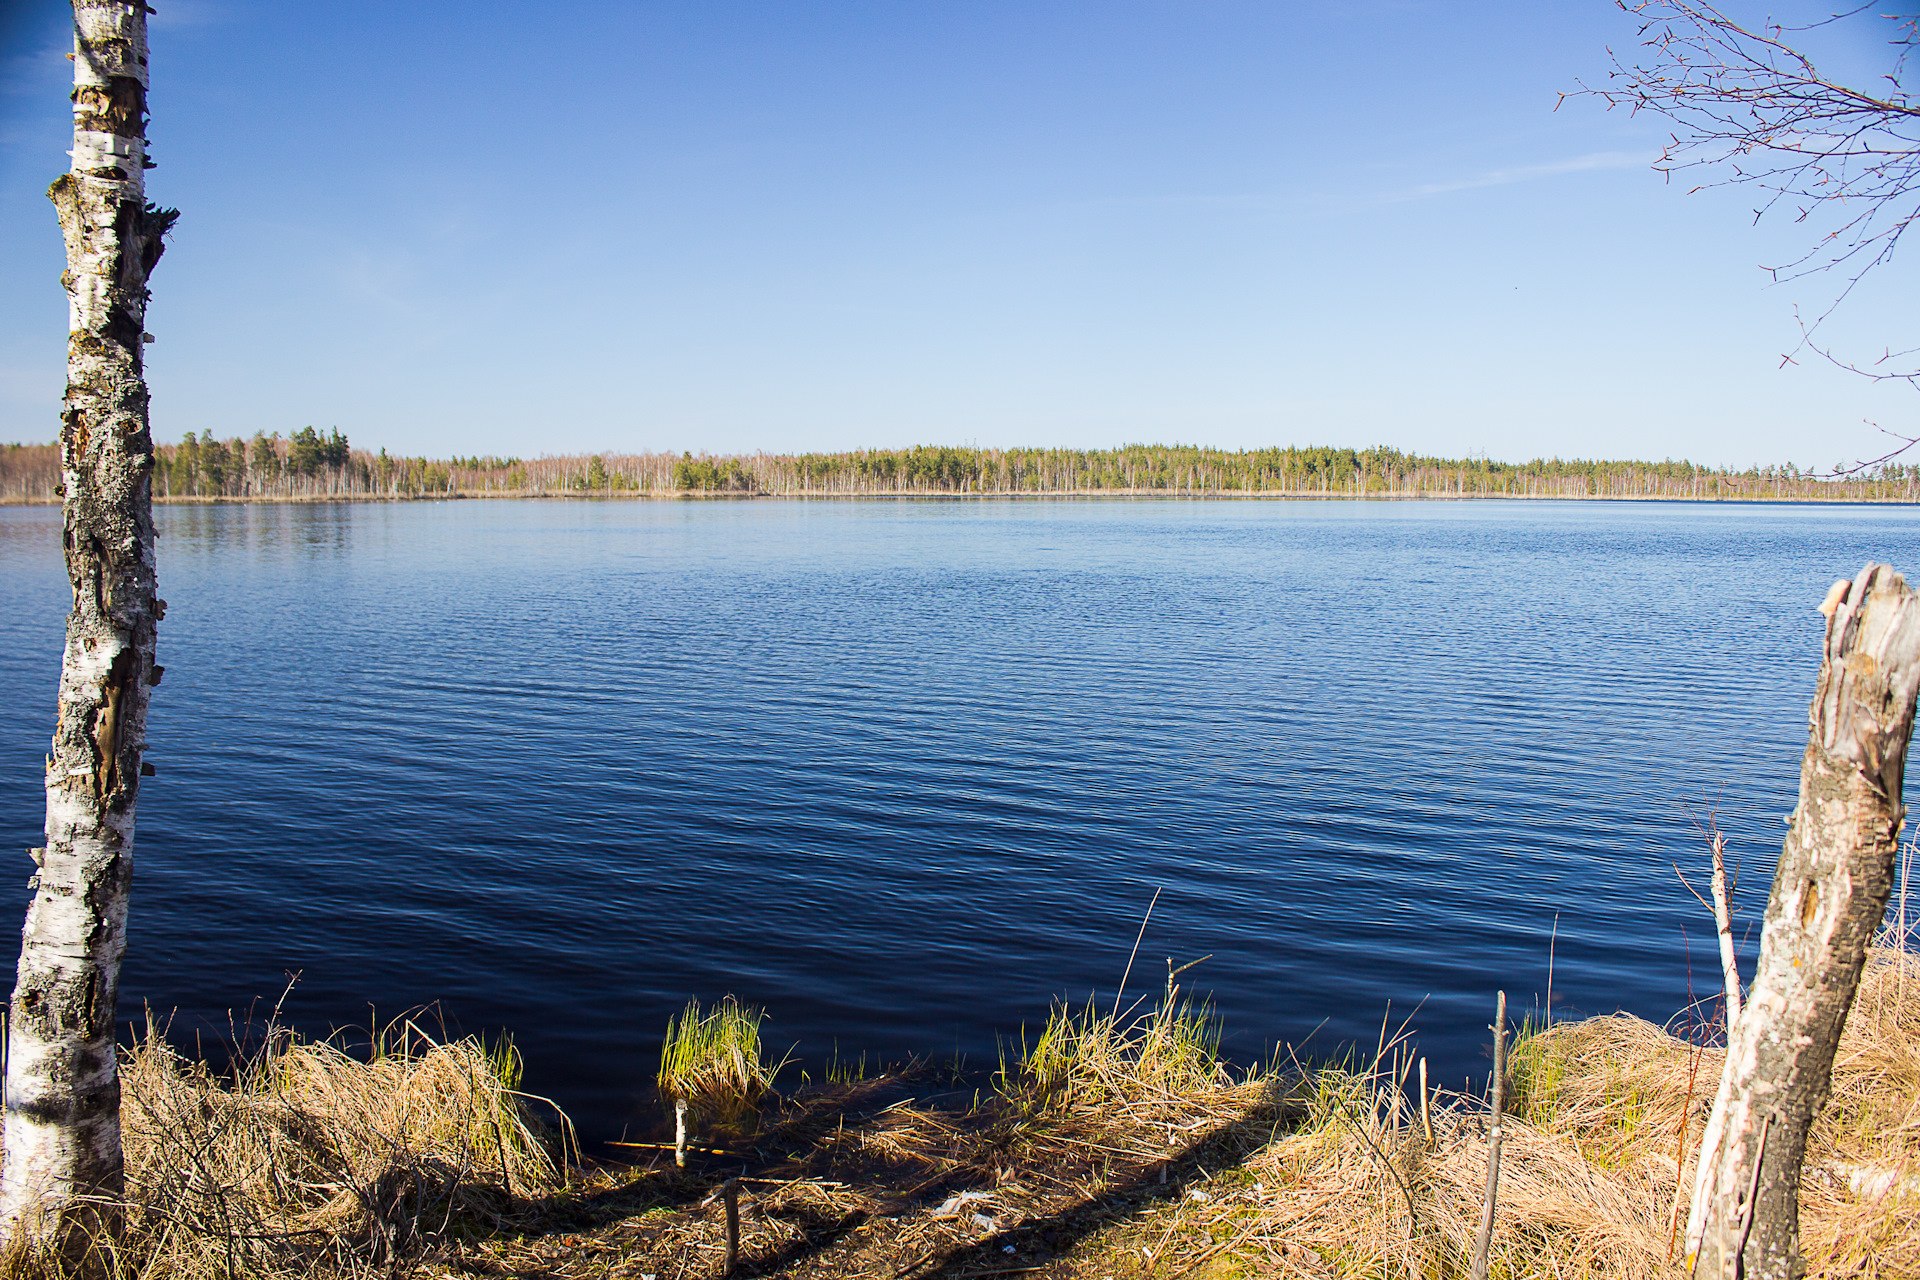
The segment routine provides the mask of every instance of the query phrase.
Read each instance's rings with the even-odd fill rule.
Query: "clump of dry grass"
[[[691,1000],[681,1014],[668,1020],[657,1081],[663,1095],[722,1120],[737,1120],[754,1112],[772,1089],[774,1080],[787,1061],[770,1062],[760,1035],[766,1012],[758,1007],[742,1004],[729,995],[704,1012],[697,1000]]]
[[[1719,1081],[1723,1052],[1627,1015],[1562,1024],[1522,1036],[1510,1055],[1513,1084],[1492,1253],[1493,1275],[1658,1280],[1684,1276],[1682,1232],[1700,1136]],[[1255,1155],[1215,1195],[1175,1203],[1150,1226],[1168,1262],[1205,1255],[1282,1276],[1420,1277],[1461,1273],[1479,1225],[1487,1169],[1486,1106],[1479,1098],[1447,1094],[1433,1110],[1434,1140],[1425,1138],[1407,1071],[1379,1066],[1308,1073],[1293,1087],[1306,1119]],[[1802,1236],[1810,1276],[1895,1278],[1920,1275],[1920,1007],[1920,956],[1882,949],[1872,955],[1835,1061],[1832,1098],[1811,1134],[1802,1192]]]
[[[1811,1131],[1802,1190],[1802,1242],[1813,1274],[1920,1276],[1920,1045],[1920,956],[1883,948],[1872,953],[1835,1058],[1831,1099]],[[1557,1027],[1525,1045],[1533,1061],[1554,1079],[1551,1087],[1529,1098],[1524,1117],[1544,1133],[1575,1145],[1589,1164],[1622,1177],[1639,1176],[1669,1187],[1683,1221],[1698,1141],[1721,1074],[1723,1054],[1631,1018],[1611,1017]],[[1658,1243],[1662,1260],[1673,1232],[1668,1219]]]
[[[1218,1054],[1222,1027],[1208,1005],[1180,998],[1170,981],[1162,1001],[1136,1017],[1117,1010],[1103,1012],[1091,1003],[1078,1011],[1063,1002],[1055,1005],[1033,1045],[1026,1045],[1024,1034],[1012,1061],[1004,1050],[996,1082],[1002,1097],[1026,1107],[1065,1107],[1171,1099],[1219,1088],[1230,1078]]]
[[[1231,1177],[1216,1178],[1203,1193],[1173,1201],[1149,1227],[1160,1243],[1151,1262],[1178,1271],[1215,1257],[1233,1275],[1240,1266],[1279,1276],[1421,1277],[1464,1274],[1479,1223],[1487,1167],[1486,1110],[1476,1099],[1447,1095],[1432,1109],[1433,1140],[1426,1137],[1403,1057],[1395,1064],[1323,1069],[1306,1074],[1291,1088],[1301,1123],[1252,1155]],[[1499,1222],[1491,1252],[1492,1274],[1646,1280],[1671,1274],[1662,1261],[1662,1238],[1674,1173],[1594,1166],[1576,1142],[1509,1115],[1503,1159]]]
[[[569,1137],[563,1117],[556,1135],[535,1121],[529,1098],[519,1092],[520,1061],[510,1044],[436,1040],[408,1021],[374,1034],[365,1056],[352,1055],[337,1041],[303,1041],[277,1031],[266,1048],[225,1073],[176,1054],[152,1028],[121,1058],[122,1114],[127,1180],[124,1230],[79,1269],[121,1280],[385,1275],[451,1241],[463,1230],[500,1226],[517,1198],[541,1195],[560,1186]],[[71,1268],[16,1256],[3,1271],[12,1276],[66,1274]]]

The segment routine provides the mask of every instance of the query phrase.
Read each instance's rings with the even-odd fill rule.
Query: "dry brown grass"
[[[1077,1011],[1065,1002],[1055,1002],[1036,1040],[1029,1045],[1024,1028],[1011,1056],[1004,1044],[995,1083],[1000,1097],[1025,1112],[1043,1109],[1066,1113],[1089,1107],[1120,1107],[1197,1098],[1228,1085],[1231,1078],[1218,1052],[1223,1029],[1209,1002],[1182,995],[1178,978],[1210,956],[1176,967],[1169,958],[1166,979],[1156,1002],[1141,997],[1123,1011],[1118,993],[1105,1013],[1092,1001]]]
[[[124,1280],[383,1275],[443,1248],[462,1234],[500,1228],[517,1198],[547,1193],[559,1185],[567,1134],[545,1132],[518,1086],[520,1061],[510,1046],[490,1047],[477,1040],[439,1041],[404,1021],[374,1036],[367,1052],[352,1056],[337,1042],[300,1041],[277,1032],[267,1047],[227,1074],[179,1056],[152,1030],[122,1056],[121,1073],[127,1189],[125,1230],[118,1241],[100,1246],[82,1269]],[[13,1276],[47,1276],[72,1270],[16,1256],[0,1269]]]
[[[1421,1277],[1462,1274],[1479,1223],[1487,1166],[1485,1106],[1476,1099],[1448,1095],[1434,1115],[1435,1139],[1428,1143],[1417,1120],[1418,1106],[1393,1070],[1315,1073],[1307,1082],[1308,1120],[1208,1187],[1206,1199],[1182,1199],[1112,1243],[1098,1264],[1110,1269],[1150,1237],[1163,1248],[1138,1264],[1141,1275],[1192,1268],[1202,1275]],[[1680,1241],[1697,1145],[1719,1079],[1722,1053],[1626,1015],[1565,1024],[1521,1038],[1512,1055],[1515,1100],[1508,1121],[1491,1268],[1495,1276],[1654,1280],[1683,1276]],[[1812,1133],[1802,1197],[1803,1242],[1811,1277],[1920,1277],[1920,956],[1881,949],[1872,958],[1835,1062],[1833,1098]]]
[[[119,1280],[494,1274],[718,1276],[724,1220],[712,1190],[742,1170],[742,1250],[755,1268],[820,1280],[1022,1273],[1077,1280],[1154,1275],[1421,1278],[1462,1276],[1479,1220],[1487,1161],[1485,1103],[1462,1095],[1437,1096],[1432,1139],[1424,1135],[1405,1048],[1384,1040],[1372,1064],[1231,1083],[1212,1051],[1213,1023],[1180,1001],[1135,1018],[1102,1010],[1057,1014],[1047,1037],[1002,1071],[1007,1094],[976,1094],[960,1079],[924,1072],[837,1083],[778,1104],[749,1153],[565,1177],[517,1090],[517,1061],[473,1042],[438,1043],[408,1026],[380,1038],[372,1056],[282,1038],[234,1074],[182,1060],[151,1036],[126,1056],[129,1229],[100,1268]],[[1513,1095],[1491,1259],[1496,1277],[1673,1279],[1692,1161],[1721,1066],[1719,1050],[1619,1015],[1523,1034],[1511,1054]],[[1812,1277],[1920,1276],[1920,957],[1885,949],[1874,954],[1836,1060],[1833,1099],[1812,1135],[1801,1219]],[[0,1276],[47,1275],[0,1259]]]
[[[1012,1061],[1003,1060],[997,1080],[1002,1095],[1025,1106],[1067,1109],[1193,1095],[1225,1084],[1229,1077],[1217,1053],[1222,1029],[1207,1007],[1184,1001],[1161,1004],[1137,1017],[1102,1012],[1090,1004],[1078,1011],[1064,1004],[1056,1005],[1033,1044],[1022,1042]]]

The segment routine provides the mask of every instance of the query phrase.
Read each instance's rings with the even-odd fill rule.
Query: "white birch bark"
[[[1741,984],[1732,933],[1729,891],[1725,863],[1725,838],[1717,829],[1711,835],[1712,872],[1711,877],[1711,891],[1726,999],[1726,1024],[1729,1036],[1741,1016],[1742,1008]]]
[[[1744,1009],[1730,1031],[1725,1069],[1703,1139],[1687,1236],[1689,1265],[1694,1274],[1718,1280],[1798,1280],[1805,1272],[1798,1237],[1799,1185],[1808,1130],[1827,1098],[1838,1037],[1854,999],[1868,947],[1887,909],[1903,812],[1903,775],[1920,678],[1920,599],[1888,565],[1870,564],[1853,580],[1836,582],[1821,610],[1827,615],[1824,656],[1812,709],[1799,795],[1766,910],[1760,956]]]
[[[58,714],[46,771],[45,847],[39,850],[9,1021],[0,1230],[31,1245],[64,1248],[114,1222],[123,1180],[114,1038],[116,998],[131,874],[135,808],[150,687],[160,676],[154,661],[156,624],[165,607],[157,598],[150,479],[153,458],[143,360],[147,280],[175,214],[146,203],[147,10],[142,0],[74,0],[74,139],[71,168],[49,190],[65,237],[70,318],[68,384],[61,418],[65,556],[73,593],[59,687]]]

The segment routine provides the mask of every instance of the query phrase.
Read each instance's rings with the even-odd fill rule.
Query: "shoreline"
[[[368,505],[470,501],[649,502],[746,502],[769,501],[833,502],[1126,501],[1194,502],[1217,501],[1246,502],[1589,502],[1593,503],[1920,507],[1920,497],[1881,497],[1858,495],[1825,497],[1743,496],[1739,495],[1451,493],[1417,491],[1337,492],[1278,490],[1186,493],[1151,489],[946,492],[895,490],[861,492],[731,493],[690,490],[672,491],[555,492],[536,490],[467,490],[441,493],[385,494],[154,495],[156,506],[265,505],[269,506]],[[0,507],[61,507],[61,498],[0,498]]]
[[[1057,1006],[1038,1042],[1019,1041],[993,1075],[964,1077],[922,1059],[867,1072],[864,1059],[777,1094],[768,1073],[737,1104],[692,1090],[683,1158],[678,1160],[670,1107],[601,1156],[582,1153],[566,1121],[530,1092],[510,1043],[433,1039],[404,1022],[377,1033],[368,1052],[281,1035],[235,1070],[213,1069],[149,1036],[126,1050],[128,1134],[132,1277],[254,1275],[266,1280],[473,1275],[783,1276],[816,1280],[963,1280],[1015,1274],[1041,1280],[1460,1275],[1479,1228],[1487,1183],[1490,1106],[1481,1086],[1429,1088],[1417,1045],[1399,1033],[1343,1062],[1233,1071],[1213,1053],[1205,1011],[1182,1003],[1171,984],[1157,1007],[1133,1020]],[[1720,1014],[1700,1005],[1663,1027],[1623,1014],[1515,1027],[1504,1118],[1506,1169],[1491,1246],[1495,1275],[1618,1280],[1685,1280],[1677,1233],[1723,1055]],[[1909,1113],[1920,1060],[1920,962],[1910,951],[1874,951],[1847,1024],[1830,1100],[1812,1135],[1800,1209],[1809,1280],[1920,1274],[1919,1128]],[[748,1060],[777,1073],[756,1038],[709,1047],[715,1061]]]

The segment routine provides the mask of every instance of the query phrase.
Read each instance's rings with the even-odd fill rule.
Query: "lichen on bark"
[[[68,380],[61,416],[63,546],[72,592],[54,730],[46,770],[46,844],[33,852],[36,866],[9,1023],[0,1227],[30,1244],[64,1248],[110,1224],[123,1179],[114,1039],[116,1001],[132,869],[135,812],[159,617],[150,482],[153,455],[144,364],[147,282],[177,214],[146,200],[147,8],[140,0],[74,0],[74,143],[71,168],[50,190],[69,260],[61,279],[69,298]]]

